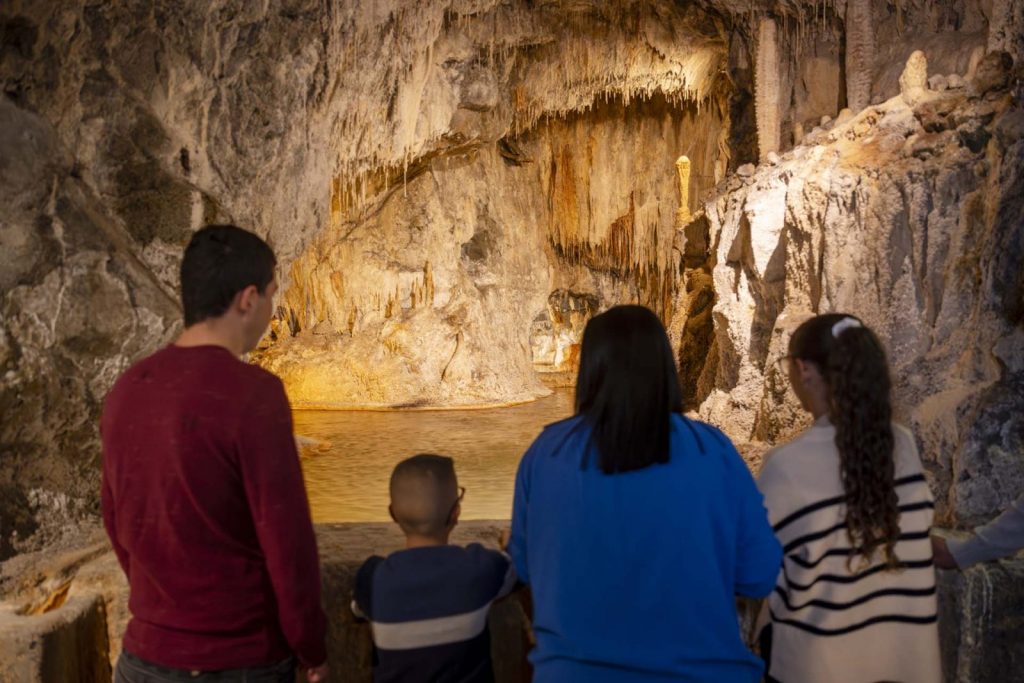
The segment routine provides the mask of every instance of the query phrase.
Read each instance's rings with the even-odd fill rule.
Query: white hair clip
[[[831,330],[833,338],[838,338],[845,330],[849,329],[862,327],[862,323],[855,318],[847,316],[843,318],[832,326]]]

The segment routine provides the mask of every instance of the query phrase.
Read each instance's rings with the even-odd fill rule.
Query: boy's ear
[[[395,523],[399,523],[393,511],[393,507],[390,504],[388,507],[389,516]]]
[[[449,528],[456,526],[458,522],[461,512],[461,501],[455,505],[452,511],[448,524]]]

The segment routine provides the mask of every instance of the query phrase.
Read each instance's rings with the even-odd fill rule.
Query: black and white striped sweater
[[[784,549],[783,567],[768,605],[773,627],[771,676],[784,683],[863,683],[886,681],[937,683],[941,678],[936,617],[936,586],[929,535],[933,516],[933,501],[911,433],[900,425],[894,425],[896,486],[899,497],[901,535],[894,549],[902,567],[898,570],[887,569],[882,552],[876,552],[870,563],[853,554],[845,523],[845,507],[834,428],[824,417],[791,442],[770,451],[757,481],[765,497],[770,520]]]

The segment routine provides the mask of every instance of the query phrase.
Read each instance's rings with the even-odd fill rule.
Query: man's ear
[[[253,310],[256,305],[259,294],[258,288],[254,285],[249,285],[237,293],[234,302],[240,313],[246,314]]]
[[[393,507],[390,504],[388,507],[389,516],[395,523],[399,523],[393,511]]]
[[[453,509],[448,523],[449,529],[457,525],[461,512],[461,502],[458,502]]]

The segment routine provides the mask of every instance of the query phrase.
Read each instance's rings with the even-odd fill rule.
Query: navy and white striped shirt
[[[480,683],[493,681],[487,618],[491,603],[510,592],[516,581],[510,560],[505,554],[476,544],[465,547],[453,545],[421,547],[398,551],[386,557],[373,556],[364,563],[357,575],[352,609],[357,615],[370,621],[375,648],[374,679],[377,683],[427,681],[462,683]]]

